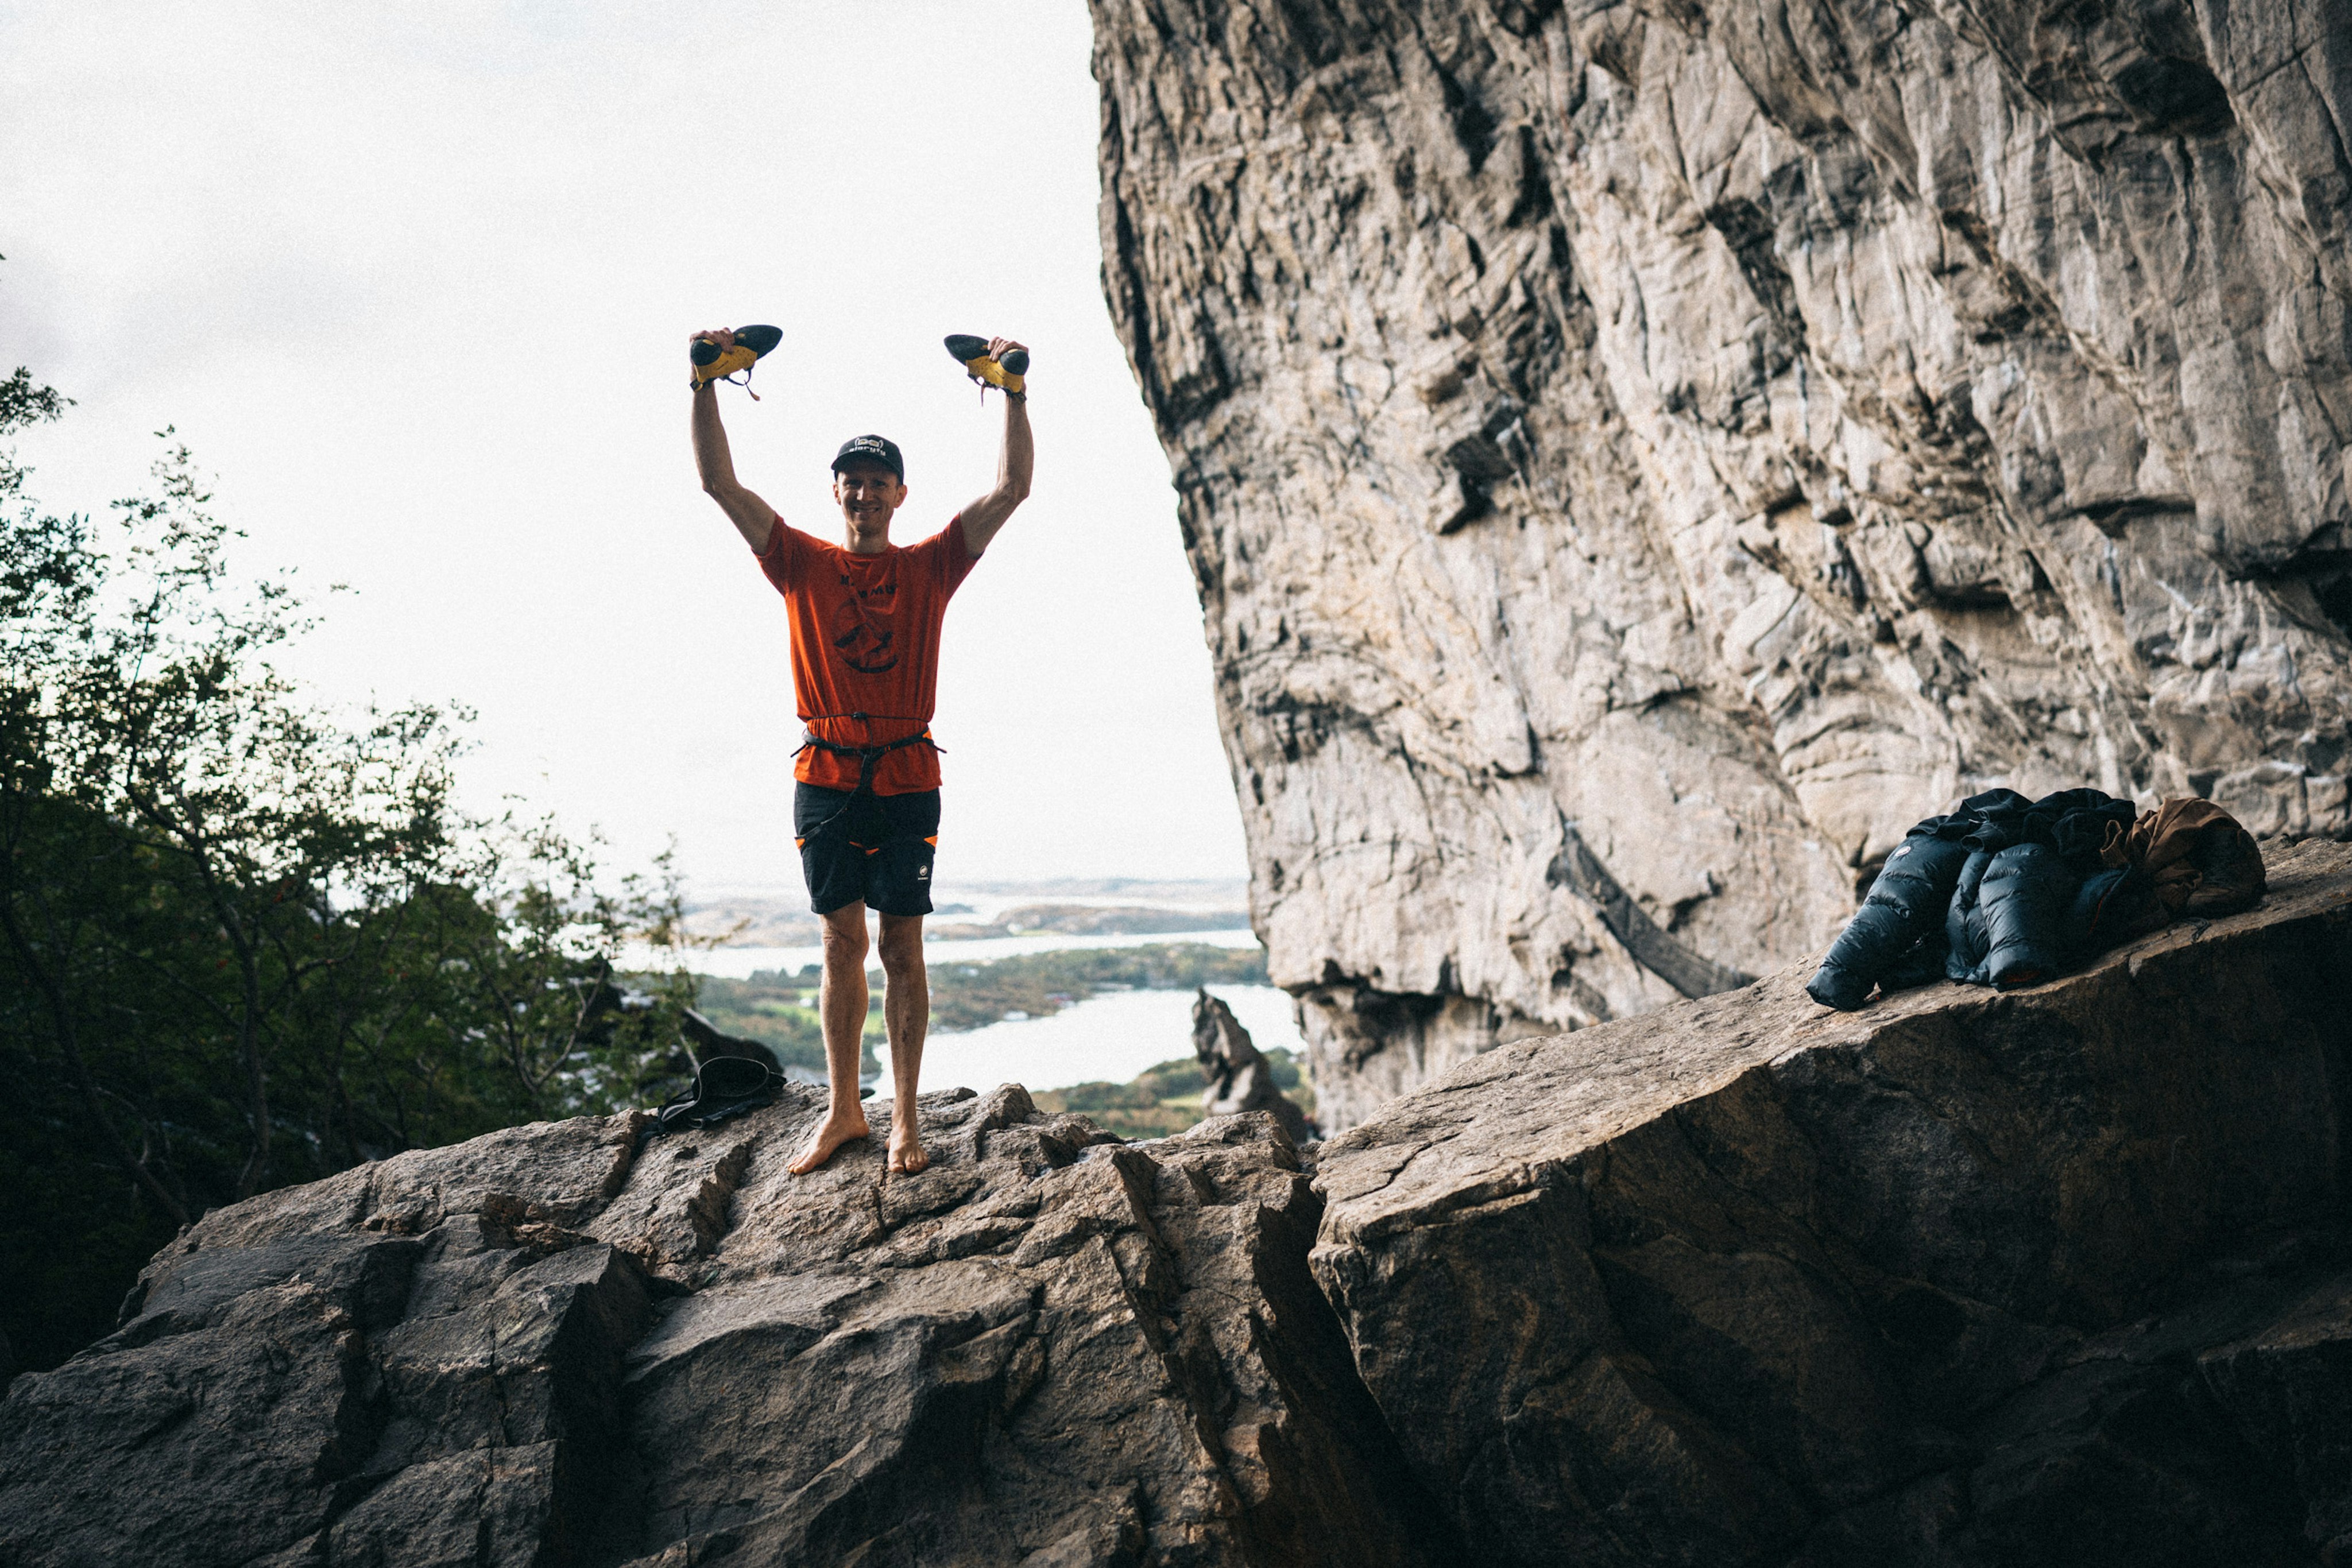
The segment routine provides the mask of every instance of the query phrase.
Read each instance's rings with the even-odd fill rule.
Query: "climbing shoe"
[[[1009,350],[1001,361],[988,355],[989,340],[967,334],[948,335],[945,341],[949,353],[962,364],[968,375],[984,389],[992,386],[1016,396],[1024,392],[1024,378],[1030,357],[1024,349]]]
[[[689,357],[692,367],[690,386],[698,390],[707,382],[730,379],[742,371],[747,391],[750,371],[756,361],[775,348],[782,340],[781,329],[773,326],[751,325],[734,329],[732,347],[722,348],[718,342],[698,338],[690,343]]]

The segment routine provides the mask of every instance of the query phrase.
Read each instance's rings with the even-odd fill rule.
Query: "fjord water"
[[[983,1091],[1011,1081],[1039,1091],[1090,1082],[1126,1082],[1154,1065],[1191,1053],[1191,988],[1101,993],[1043,1018],[1003,1020],[973,1030],[931,1033],[926,1046],[922,1079],[927,1088],[966,1086]],[[1058,950],[1094,950],[1188,942],[1236,949],[1258,946],[1253,932],[1241,930],[1162,934],[1071,935],[1050,933],[931,943],[927,956],[935,971],[946,967]],[[1304,1052],[1289,996],[1267,985],[1214,987],[1262,1050],[1280,1047]],[[767,970],[793,975],[822,961],[821,948],[807,946],[726,946],[696,954],[691,967],[712,977],[742,979]],[[885,1067],[879,1083],[888,1083],[887,1051],[876,1047]]]
[[[1160,1062],[1190,1055],[1192,990],[1168,989],[1106,993],[1066,1008],[1051,1017],[1001,1022],[972,1030],[931,1034],[924,1049],[922,1081],[927,1090],[964,1086],[983,1092],[1004,1082],[1018,1082],[1037,1091],[1090,1082],[1127,1082]],[[1262,1050],[1279,1046],[1303,1052],[1289,995],[1268,986],[1213,987]],[[888,1083],[888,1051],[877,1046],[885,1069],[882,1083]]]

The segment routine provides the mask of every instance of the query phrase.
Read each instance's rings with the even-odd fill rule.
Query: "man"
[[[1008,394],[998,481],[932,537],[906,549],[890,542],[892,519],[909,494],[899,448],[878,435],[856,436],[835,457],[833,491],[845,528],[841,547],[789,528],[771,507],[736,480],[713,382],[704,382],[693,392],[691,435],[702,486],[728,514],[787,603],[795,703],[807,731],[795,769],[794,825],[814,911],[824,918],[824,974],[820,1002],[829,1077],[829,1113],[790,1169],[796,1176],[818,1169],[842,1144],[869,1134],[858,1093],[860,1043],[868,1006],[866,909],[877,910],[895,1099],[887,1169],[910,1175],[928,1166],[917,1118],[918,1079],[929,1009],[922,940],[940,817],[940,767],[927,731],[935,703],[941,618],[950,597],[1029,490],[1034,454],[1024,394]],[[993,359],[1024,346],[999,338],[989,345]],[[695,335],[730,348],[733,334],[721,329]]]

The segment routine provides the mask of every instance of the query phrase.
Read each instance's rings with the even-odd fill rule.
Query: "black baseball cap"
[[[878,464],[887,468],[903,485],[905,478],[903,458],[897,444],[877,434],[864,434],[850,439],[842,445],[832,464],[832,470],[838,474],[846,465],[860,461]]]

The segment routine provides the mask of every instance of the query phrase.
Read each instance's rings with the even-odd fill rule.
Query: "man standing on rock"
[[[940,532],[904,549],[889,541],[891,520],[908,495],[899,447],[877,434],[847,440],[832,464],[845,542],[837,546],[790,528],[766,502],[737,482],[711,381],[694,391],[690,430],[701,484],[731,519],[787,603],[795,703],[807,729],[795,769],[794,830],[814,909],[824,921],[821,1007],[830,1086],[829,1113],[791,1169],[796,1176],[818,1169],[843,1143],[869,1134],[858,1092],[860,1045],[868,1008],[866,908],[876,909],[895,1096],[887,1169],[909,1175],[928,1166],[915,1109],[929,1003],[922,943],[940,820],[940,767],[927,728],[935,706],[941,622],[948,600],[1029,491],[1034,453],[1024,393],[1008,393],[999,475],[993,489],[964,507]],[[997,338],[987,350],[996,360],[1023,345]],[[732,332],[697,333],[697,339],[732,347]]]

